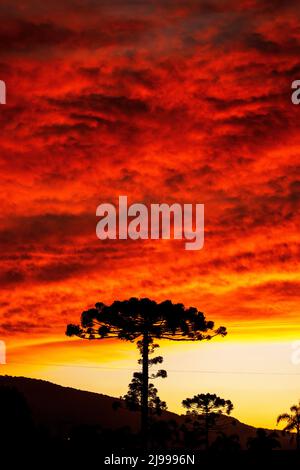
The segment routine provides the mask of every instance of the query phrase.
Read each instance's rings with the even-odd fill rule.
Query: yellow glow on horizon
[[[300,394],[300,369],[292,363],[292,342],[300,337],[293,329],[285,325],[291,340],[284,332],[284,340],[279,338],[283,325],[260,325],[261,332],[258,341],[258,326],[245,325],[232,328],[232,335],[207,342],[184,342],[160,341],[161,347],[157,352],[165,358],[161,368],[166,368],[169,376],[164,380],[157,380],[156,384],[162,399],[166,400],[170,411],[182,413],[181,400],[198,393],[212,392],[232,401],[235,406],[233,416],[248,425],[275,428],[277,414],[288,410],[293,403],[298,401]],[[7,365],[1,367],[0,371],[8,375],[19,375],[48,380],[61,385],[92,391],[117,397],[125,393],[133,371],[140,369],[137,364],[138,354],[135,344],[123,341],[110,340],[98,341],[87,341],[71,338],[53,337],[52,341],[30,344],[9,348]],[[268,328],[273,330],[273,337],[268,333],[268,340],[262,340]],[[247,332],[242,335],[241,328]]]

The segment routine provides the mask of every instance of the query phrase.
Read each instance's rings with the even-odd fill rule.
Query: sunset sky
[[[118,396],[125,393],[138,357],[135,345],[122,342],[86,342],[65,337],[66,324],[79,321],[81,312],[99,301],[108,303],[133,296],[180,302],[205,312],[207,318],[228,328],[228,337],[197,344],[162,342],[160,350],[170,377],[157,383],[161,398],[166,400],[171,411],[181,412],[180,400],[201,392],[217,393],[235,404],[234,416],[250,425],[275,427],[277,416],[300,398],[300,367],[291,360],[300,337],[299,306],[300,279],[299,272],[300,107],[291,103],[291,82],[300,78],[300,7],[298,1],[260,0],[159,0],[54,0],[50,2],[2,0],[0,8],[0,79],[7,83],[7,105],[0,105],[1,135],[0,146],[1,262],[0,339],[7,343],[7,365],[0,365],[0,373],[42,378],[61,384]],[[117,203],[118,195],[127,195],[130,203],[205,203],[205,242],[203,251],[185,251],[183,240],[101,241],[96,237],[96,207],[103,202]]]

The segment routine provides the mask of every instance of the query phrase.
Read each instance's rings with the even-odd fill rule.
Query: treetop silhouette
[[[217,417],[225,413],[229,416],[234,407],[230,400],[226,400],[214,394],[206,393],[207,394],[202,393],[186,399],[182,401],[182,405],[188,410],[187,414],[197,420],[192,423],[196,429],[200,426],[201,429],[201,421],[203,421],[203,428],[205,447],[207,451],[209,447],[209,432],[217,426]]]
[[[214,322],[206,320],[204,314],[193,307],[185,308],[183,304],[179,303],[175,304],[168,300],[158,303],[147,298],[130,298],[129,300],[121,301],[115,301],[109,306],[100,302],[95,304],[95,308],[84,311],[81,316],[81,325],[76,325],[72,324],[68,325],[66,333],[69,337],[75,335],[82,338],[89,339],[120,338],[118,339],[133,341],[147,333],[148,337],[154,337],[160,339],[167,339],[181,341],[187,340],[190,341],[209,340],[215,336],[219,335],[224,336],[227,334],[226,328],[222,326],[214,330]]]
[[[294,431],[296,435],[296,447],[299,452],[300,450],[300,400],[299,403],[290,407],[290,412],[292,413],[286,413],[280,414],[277,418],[277,424],[281,423],[282,422],[286,422],[286,424],[284,428],[283,429],[284,432],[292,432]]]
[[[225,336],[227,332],[225,327],[215,328],[213,321],[207,321],[203,313],[194,307],[187,308],[181,303],[173,303],[169,300],[158,303],[148,298],[130,298],[129,300],[115,301],[109,306],[101,302],[95,304],[94,308],[82,312],[80,325],[69,324],[66,331],[67,336],[75,336],[89,340],[102,340],[108,338],[116,338],[129,341],[137,341],[141,353],[142,373],[141,412],[143,444],[147,448],[149,381],[149,349],[153,343],[153,339],[166,339],[176,341],[194,341],[209,340],[218,335]]]

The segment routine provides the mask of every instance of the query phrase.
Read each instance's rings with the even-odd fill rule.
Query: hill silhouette
[[[122,407],[115,411],[112,404],[118,399],[105,395],[61,386],[47,381],[22,377],[0,376],[0,386],[6,386],[13,387],[23,394],[31,410],[33,420],[37,425],[48,429],[51,434],[62,438],[67,438],[71,429],[77,426],[100,426],[104,429],[115,430],[127,426],[134,432],[139,430],[140,414]],[[248,438],[254,438],[257,431],[255,427],[244,424],[232,417],[222,416],[218,419],[223,433],[229,436],[235,434],[239,436],[241,446],[245,449]],[[185,422],[185,416],[166,411],[157,419],[166,420],[174,420],[181,424]],[[277,431],[282,450],[293,448],[289,436]]]

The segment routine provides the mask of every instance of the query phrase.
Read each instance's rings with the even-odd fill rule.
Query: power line
[[[187,373],[225,375],[258,375],[281,376],[300,376],[300,372],[298,373],[293,373],[277,371],[243,371],[218,370],[184,369],[168,369],[168,373]],[[115,367],[99,366],[95,366],[75,364],[50,363],[32,362],[25,362],[13,361],[6,365],[12,364],[42,366],[54,367],[73,368],[93,369],[102,370],[119,370],[128,371],[132,372],[138,370],[135,368]]]

